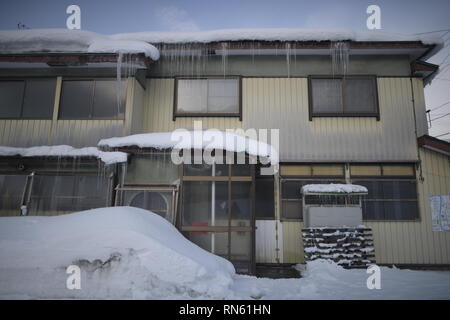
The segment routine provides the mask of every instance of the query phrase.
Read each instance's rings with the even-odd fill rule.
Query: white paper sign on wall
[[[434,231],[443,231],[450,232],[450,195],[429,195],[430,209],[431,207],[432,229]]]

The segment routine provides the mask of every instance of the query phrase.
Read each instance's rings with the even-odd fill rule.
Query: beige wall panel
[[[0,120],[0,145],[8,146],[25,147],[36,145],[48,144],[48,140],[50,133],[52,120]]]
[[[122,120],[58,120],[55,125],[52,135],[52,145],[66,144],[76,147],[96,146],[100,139],[123,135],[124,121]]]
[[[301,230],[303,227],[303,222],[282,221],[283,237],[283,263],[304,263],[304,255],[303,250],[302,235]]]
[[[282,161],[332,161],[341,160],[368,161],[417,160],[414,119],[410,78],[378,78],[378,87],[380,110],[380,122],[373,118],[314,118],[309,122],[308,95],[308,83],[307,78],[243,78],[243,128],[280,128],[280,157]]]

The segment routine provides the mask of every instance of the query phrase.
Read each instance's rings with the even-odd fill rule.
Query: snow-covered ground
[[[369,276],[364,269],[344,269],[334,263],[322,260],[317,260],[301,266],[303,279],[273,279],[249,277],[240,275],[236,276],[232,287],[234,294],[243,298],[280,299],[284,300],[293,299],[362,299],[366,300],[377,299],[450,299],[450,271],[425,271],[403,270],[393,268],[381,267],[381,289],[368,289],[366,283]]]
[[[265,279],[235,274],[233,266],[227,261],[203,250],[187,240],[166,220],[146,210],[128,207],[117,207],[90,210],[56,217],[0,217],[0,299],[66,298],[135,299],[450,299],[450,271],[416,271],[381,268],[381,290],[368,290],[366,284],[368,274],[363,270],[345,270],[333,263],[318,260],[301,267],[303,279]],[[66,267],[73,264],[81,268],[81,290],[68,290],[65,283],[70,275],[66,273]]]

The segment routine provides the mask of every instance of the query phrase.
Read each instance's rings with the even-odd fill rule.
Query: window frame
[[[35,77],[0,77],[0,82],[6,81],[11,82],[24,82],[24,89],[23,94],[21,98],[21,106],[20,115],[17,117],[1,117],[0,115],[0,120],[52,120],[55,110],[55,102],[57,98],[58,84],[58,77],[54,76],[39,76]],[[23,110],[25,101],[26,85],[27,80],[54,80],[53,100],[53,104],[51,108],[51,115],[48,117],[23,117]]]
[[[60,95],[58,103],[58,112],[57,119],[60,120],[69,121],[86,120],[109,121],[113,120],[124,121],[126,120],[126,113],[128,90],[128,82],[126,78],[121,80],[124,82],[124,91],[125,93],[123,111],[123,116],[119,118],[119,116],[111,118],[98,118],[93,116],[94,107],[95,87],[94,83],[94,89],[92,90],[92,94],[90,98],[90,113],[91,117],[65,118],[61,117],[61,108],[63,97],[63,86],[65,81],[93,81],[91,82],[107,80],[108,81],[116,81],[116,78],[108,77],[62,77],[60,90],[59,93]]]
[[[174,96],[173,105],[173,115],[172,120],[175,121],[179,117],[226,117],[239,118],[239,121],[242,121],[242,76],[235,76],[231,75],[226,77],[216,76],[192,77],[175,77],[174,82],[174,91],[173,98]],[[201,112],[178,112],[178,81],[181,80],[209,80],[209,79],[236,80],[238,81],[238,112],[223,112],[219,113]]]
[[[279,187],[279,192],[280,214],[280,221],[293,222],[304,222],[303,211],[302,207],[302,218],[285,218],[283,215],[284,203],[290,201],[295,202],[299,201],[303,207],[303,196],[296,198],[283,198],[283,184],[290,181],[294,182],[305,181],[311,182],[311,184],[318,183],[323,183],[323,181],[332,181],[335,183],[344,183],[346,177],[342,176],[284,176],[280,176]],[[301,193],[298,194],[301,195]]]
[[[338,75],[334,76],[330,75],[308,75],[308,99],[309,117],[309,121],[313,121],[313,118],[328,117],[375,117],[378,122],[380,119],[380,113],[378,92],[377,77],[376,75]],[[345,112],[345,105],[344,84],[341,88],[342,102],[343,112],[314,112],[314,106],[312,90],[312,82],[316,79],[330,79],[328,80],[338,79],[342,80],[347,79],[368,79],[372,81],[374,88],[374,96],[375,112]]]
[[[420,222],[421,220],[420,196],[419,191],[419,186],[417,178],[416,171],[415,163],[367,163],[367,164],[380,167],[380,175],[376,176],[372,175],[353,175],[352,176],[350,172],[350,177],[351,183],[358,184],[358,181],[404,181],[415,182],[415,192],[416,198],[414,199],[379,199],[362,199],[363,207],[365,201],[374,202],[380,201],[381,202],[386,201],[391,202],[398,201],[417,202],[417,217],[413,219],[364,219],[363,215],[363,221],[370,222]],[[413,170],[413,175],[392,175],[384,174],[383,166],[391,166],[389,165],[411,166]]]

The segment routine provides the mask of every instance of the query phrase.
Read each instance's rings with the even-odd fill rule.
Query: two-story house
[[[253,273],[256,264],[289,264],[305,262],[302,235],[303,222],[301,186],[313,183],[350,183],[366,186],[370,192],[363,200],[363,223],[372,230],[376,263],[404,265],[450,265],[450,232],[434,231],[429,195],[450,195],[450,144],[428,136],[424,88],[439,68],[424,61],[440,49],[438,40],[371,32],[287,30],[264,30],[228,30],[187,33],[148,32],[114,35],[105,39],[83,31],[24,30],[4,33],[0,40],[0,146],[0,203],[1,215],[54,215],[103,206],[124,205],[146,208],[174,223],[190,240],[207,250],[230,259],[239,271]],[[177,129],[195,130],[199,120],[203,130],[252,129],[277,129],[278,170],[272,175],[261,174],[262,163],[174,163],[170,152],[175,147],[169,133]],[[221,149],[246,156],[264,155],[248,148],[236,149],[224,144]],[[185,148],[195,150],[204,148],[193,143]],[[67,145],[74,147],[33,148],[33,147]],[[255,143],[254,139],[246,139],[243,143]]]

